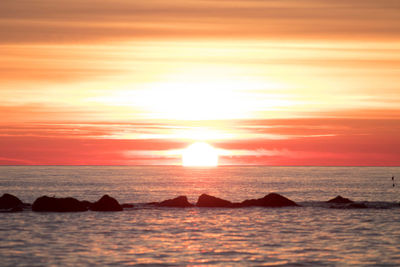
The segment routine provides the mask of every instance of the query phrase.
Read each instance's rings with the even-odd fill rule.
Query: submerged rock
[[[104,195],[103,197],[96,202],[94,203],[90,206],[90,210],[95,211],[122,211],[123,209],[121,205],[119,204],[117,200],[107,195]]]
[[[11,211],[22,211],[23,209],[24,204],[20,199],[13,195],[6,193],[0,197],[0,209],[8,209]]]
[[[334,198],[327,201],[327,203],[331,203],[342,204],[354,203],[355,202],[347,198],[343,198],[343,197],[339,195]]]
[[[157,206],[164,207],[183,207],[181,208],[189,207],[193,207],[194,205],[188,202],[188,200],[186,196],[180,196],[175,198],[162,201],[162,202],[156,204]]]
[[[234,207],[234,205],[232,202],[219,198],[205,194],[202,194],[198,199],[197,203],[196,204],[197,207]]]
[[[0,209],[0,213],[7,213],[20,212],[24,210],[24,208],[20,206],[16,206],[18,207],[15,207],[7,209]]]
[[[125,204],[121,204],[121,206],[123,209],[128,208],[134,208],[134,205],[133,204],[123,203]]]
[[[271,193],[259,199],[252,199],[243,201],[241,204],[244,207],[254,206],[269,207],[280,207],[295,206],[299,206],[298,204],[291,200],[279,194],[275,193]]]
[[[329,207],[329,208],[334,209],[365,209],[369,207],[365,205],[367,204],[361,203],[332,203]]]
[[[353,209],[362,209],[369,208],[363,203],[350,203],[348,206],[348,208]]]
[[[32,210],[34,211],[45,212],[76,212],[87,211],[88,209],[87,205],[84,203],[76,199],[71,197],[63,198],[50,197],[46,196],[42,196],[35,200],[35,201],[32,206]]]

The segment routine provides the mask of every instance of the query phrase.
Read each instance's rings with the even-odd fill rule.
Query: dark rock
[[[125,204],[121,204],[121,206],[123,209],[128,208],[134,208],[134,205],[132,204],[123,203]]]
[[[350,203],[348,206],[348,208],[355,209],[362,209],[369,208],[363,203]]]
[[[119,204],[117,200],[107,195],[104,195],[101,199],[94,203],[90,206],[90,210],[95,211],[122,211],[123,209],[121,205]]]
[[[271,193],[259,199],[252,199],[243,201],[241,204],[244,207],[254,206],[269,207],[280,207],[295,206],[299,206],[298,204],[291,200],[279,194],[275,193]]]
[[[344,198],[340,195],[326,202],[331,204],[330,208],[341,209],[362,209],[369,208],[363,203],[357,203],[347,198]]]
[[[189,207],[193,207],[194,205],[188,202],[188,200],[186,196],[179,196],[179,197],[172,199],[165,200],[157,204],[157,206],[164,207],[183,207],[181,208]]]
[[[17,207],[12,207],[14,208],[0,210],[1,213],[6,213],[19,212],[23,211],[23,207],[19,206]]]
[[[363,203],[358,203],[352,202],[354,203],[331,203],[331,206],[328,208],[337,209],[364,209],[369,208]]]
[[[331,203],[342,204],[354,203],[355,202],[347,198],[343,198],[342,196],[338,195],[338,196],[332,199],[327,201],[327,203]]]
[[[3,194],[0,198],[0,209],[8,209],[21,208],[22,211],[22,207],[24,204],[20,199],[13,195],[9,194],[5,193],[7,194]]]
[[[91,201],[84,200],[80,202],[85,205],[87,208],[88,210],[90,207],[93,203],[89,202]]]
[[[197,203],[196,204],[197,207],[233,207],[233,203],[229,201],[219,198],[205,194],[202,194],[198,199]]]
[[[76,212],[87,211],[88,209],[86,205],[80,201],[74,198],[69,197],[65,198],[58,198],[54,197],[42,196],[35,200],[35,201],[32,206],[32,210],[34,211],[55,212]]]

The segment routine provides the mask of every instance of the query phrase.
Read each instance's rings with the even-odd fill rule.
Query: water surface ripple
[[[201,265],[240,266],[247,265],[311,266],[375,265],[400,266],[400,208],[345,209],[331,209],[315,204],[340,194],[357,201],[397,203],[400,195],[397,187],[392,187],[391,176],[400,177],[400,168],[311,168],[225,167],[213,169],[186,169],[179,167],[0,167],[0,193],[13,193],[25,202],[31,202],[40,195],[70,196],[94,201],[106,192],[122,202],[138,203],[156,201],[186,194],[193,203],[202,192],[234,201],[261,197],[270,192],[277,192],[306,205],[300,208],[242,208],[234,209],[212,208],[133,208],[123,212],[37,213],[29,211],[0,214],[0,248],[1,266],[60,266],[105,265],[112,266],[135,265],[142,266]]]

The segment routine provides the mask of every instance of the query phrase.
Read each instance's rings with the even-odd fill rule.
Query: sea
[[[106,193],[122,203],[131,203],[136,206],[120,212],[33,212],[28,209],[21,212],[0,213],[0,266],[332,266],[400,266],[400,167],[278,167],[256,166],[222,166],[210,168],[195,168],[176,166],[0,166],[0,194],[11,193],[27,203],[32,203],[40,196],[72,197],[82,200],[96,201]],[[253,198],[260,198],[271,192],[276,192],[298,203],[302,207],[270,208],[255,207],[241,208],[172,208],[152,207],[144,204],[186,195],[191,203],[195,203],[200,195],[204,193],[235,202]],[[324,202],[338,195],[363,203],[369,208],[358,209],[334,208]]]

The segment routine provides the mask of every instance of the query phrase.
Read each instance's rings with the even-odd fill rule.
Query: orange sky
[[[306,0],[257,0],[217,1],[205,0],[91,1],[64,0],[50,1],[1,0],[0,8],[0,164],[102,164],[180,164],[181,150],[197,140],[210,143],[220,152],[220,164],[310,165],[346,165],[400,166],[400,2],[396,0],[328,0],[324,1]]]

